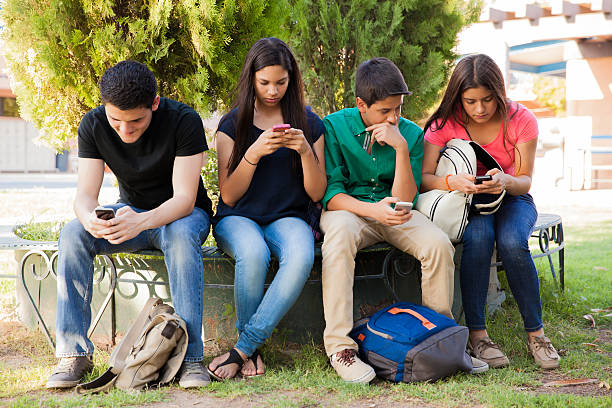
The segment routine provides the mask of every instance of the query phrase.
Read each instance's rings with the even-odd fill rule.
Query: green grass
[[[521,317],[502,273],[500,279],[508,297],[501,310],[489,320],[489,333],[509,356],[512,365],[476,376],[462,374],[434,383],[399,384],[377,381],[370,386],[345,384],[327,363],[321,344],[293,346],[286,344],[281,332],[265,345],[264,354],[268,368],[265,376],[245,381],[216,382],[192,394],[195,402],[199,396],[219,398],[219,405],[229,405],[236,398],[252,401],[255,406],[287,407],[320,406],[349,406],[356,402],[370,401],[377,405],[427,404],[454,407],[472,406],[511,407],[612,407],[611,391],[605,396],[584,396],[573,394],[571,386],[561,389],[542,388],[542,371],[537,369],[527,351]],[[546,258],[535,261],[540,274],[545,331],[557,349],[565,351],[560,368],[553,373],[559,378],[591,378],[612,383],[612,344],[599,342],[600,329],[612,329],[612,318],[591,312],[591,309],[612,307],[612,220],[595,226],[566,228],[566,290],[562,294],[552,279]],[[84,397],[62,394],[47,393],[41,389],[55,362],[40,333],[35,333],[38,339],[29,347],[31,364],[21,369],[6,368],[0,361],[0,396],[13,407],[131,406],[164,401],[172,398],[173,387],[134,395],[116,390],[108,394]],[[99,351],[96,355],[95,370],[89,379],[105,370],[108,355]],[[598,327],[591,329],[591,323],[583,318],[584,314],[593,314]],[[597,343],[600,352],[582,343]],[[0,292],[6,291],[8,286],[0,281]],[[206,363],[214,356],[207,356]]]

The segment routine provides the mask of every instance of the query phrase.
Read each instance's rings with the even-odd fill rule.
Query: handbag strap
[[[91,393],[104,391],[110,389],[114,382],[125,366],[125,361],[133,346],[139,338],[148,324],[150,320],[151,313],[157,305],[161,304],[162,300],[152,296],[147,302],[128,331],[113,351],[110,358],[109,367],[104,373],[95,379],[87,383],[78,384],[74,390],[79,394]]]
[[[152,296],[147,302],[139,314],[136,319],[111,355],[109,365],[117,375],[119,374],[125,365],[125,361],[132,347],[136,342],[140,336],[143,330],[149,322],[151,313],[153,311],[154,307],[162,303],[161,299]]]

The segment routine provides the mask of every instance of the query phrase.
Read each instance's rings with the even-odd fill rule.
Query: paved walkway
[[[51,189],[66,188],[75,188],[77,184],[77,173],[0,173],[0,190],[23,190],[41,188]],[[103,183],[103,187],[112,187],[115,179],[113,175],[109,174],[105,174]]]
[[[0,173],[0,209],[0,225],[12,225],[18,222],[26,222],[33,218],[40,221],[52,219],[60,217],[64,219],[73,217],[72,209],[72,202],[76,188],[77,178],[75,173],[31,173],[27,174],[11,173]],[[603,221],[612,219],[612,189],[571,191],[545,186],[536,183],[531,191],[539,211],[543,213],[555,213],[561,215],[565,225],[577,225],[596,224]],[[113,175],[106,174],[102,187],[100,203],[114,202],[118,194]],[[20,206],[21,213],[14,211],[15,206]],[[4,205],[11,206],[11,211],[5,211]]]

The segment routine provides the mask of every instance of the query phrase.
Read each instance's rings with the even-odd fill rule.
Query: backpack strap
[[[161,299],[152,296],[147,302],[128,331],[113,351],[110,358],[109,367],[103,374],[90,382],[77,385],[75,391],[79,394],[91,393],[104,391],[110,389],[119,373],[123,370],[127,356],[129,355],[131,349],[139,338],[151,319],[151,313],[156,306],[163,303]]]

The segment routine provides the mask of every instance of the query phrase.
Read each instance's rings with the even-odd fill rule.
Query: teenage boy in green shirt
[[[319,224],[324,233],[322,275],[323,300],[326,325],[324,336],[325,349],[332,366],[345,381],[367,383],[376,376],[373,368],[360,360],[356,354],[358,346],[348,335],[353,326],[353,290],[355,255],[359,249],[384,241],[412,255],[421,262],[422,276],[422,303],[440,313],[452,318],[451,308],[453,296],[454,248],[446,234],[420,213],[416,211],[395,210],[391,205],[400,201],[416,202],[420,185],[423,150],[423,131],[414,123],[399,116],[404,95],[410,95],[400,70],[387,58],[375,58],[360,64],[356,76],[356,108],[343,109],[324,118],[325,132],[325,155],[328,183],[323,202],[324,210]]]

